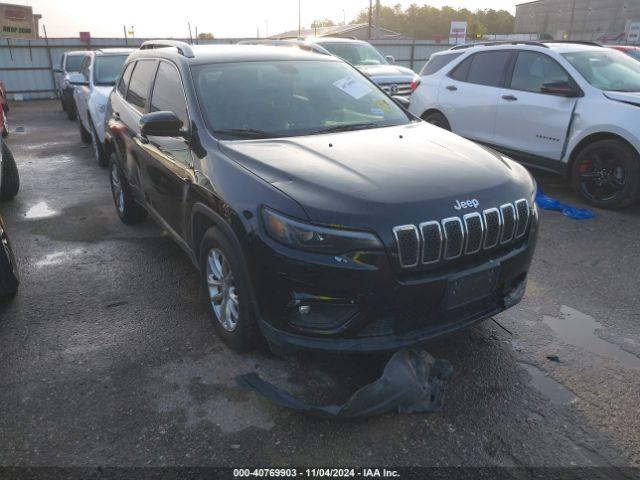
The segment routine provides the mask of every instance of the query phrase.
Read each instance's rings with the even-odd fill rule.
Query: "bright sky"
[[[270,35],[298,28],[298,0],[104,0],[8,0],[8,3],[31,5],[35,12],[43,15],[41,23],[46,26],[49,37],[76,37],[79,31],[90,31],[93,37],[114,37],[123,35],[123,24],[135,26],[135,37],[188,36],[187,22],[191,22],[192,30],[197,25],[199,32],[211,32],[217,37],[255,37],[259,27],[261,36],[265,36],[267,29]],[[336,22],[343,22],[343,11],[348,23],[362,10],[368,7],[368,0],[302,0],[302,24],[308,26],[315,19],[329,18]],[[382,4],[390,6],[400,3],[405,7],[413,3],[437,6],[449,5],[454,7],[506,9],[514,13],[514,5],[524,0],[382,0]]]

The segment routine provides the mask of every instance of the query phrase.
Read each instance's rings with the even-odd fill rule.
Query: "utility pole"
[[[368,25],[368,39],[370,40],[372,36],[372,0],[369,0],[369,6]]]
[[[375,30],[375,36],[376,40],[381,38],[380,31],[380,8],[381,10],[380,4],[380,0],[376,0],[376,9]]]

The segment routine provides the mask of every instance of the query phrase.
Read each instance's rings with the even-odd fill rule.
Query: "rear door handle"
[[[456,86],[454,85],[448,85],[450,86],[446,86],[446,89],[450,91],[456,91],[458,90]]]
[[[509,101],[517,101],[517,97],[516,97],[513,95],[504,95],[503,94],[502,99]]]

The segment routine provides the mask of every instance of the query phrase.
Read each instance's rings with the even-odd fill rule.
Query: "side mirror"
[[[179,137],[186,135],[182,129],[183,123],[174,112],[168,111],[159,111],[146,114],[142,116],[139,123],[141,136],[148,136]]]
[[[88,85],[89,83],[88,81],[83,74],[79,73],[75,72],[77,73],[70,73],[68,79],[70,84],[75,85]]]
[[[62,73],[61,65],[59,64],[55,64],[53,67],[53,71],[56,73]]]
[[[568,82],[561,81],[557,82],[552,82],[546,83],[541,86],[541,93],[567,97],[576,97],[580,95],[579,90]]]
[[[391,64],[395,64],[396,61],[394,56],[390,55],[386,55],[388,56],[385,56],[386,60]]]
[[[397,95],[393,95],[392,98],[399,106],[407,110],[409,109],[410,101],[410,99],[406,97]]]

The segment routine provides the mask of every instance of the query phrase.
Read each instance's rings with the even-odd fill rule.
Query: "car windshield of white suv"
[[[327,50],[334,55],[354,65],[387,65],[388,63],[386,59],[373,47],[367,43],[352,43],[342,42],[328,43],[322,42],[319,45]]]
[[[121,71],[124,63],[128,55],[105,55],[103,56],[96,56],[93,70],[94,74],[94,84],[101,86],[113,86]]]
[[[409,115],[358,71],[343,62],[331,61],[272,61],[214,64],[192,67],[197,93],[209,127],[214,133],[247,138],[263,138],[304,135],[382,127],[404,124],[411,122]]]
[[[602,49],[603,50],[586,51],[565,53],[563,55],[580,73],[592,86],[605,91],[640,92],[640,63],[622,52]]]
[[[66,61],[65,70],[70,73],[79,72],[83,61],[86,55],[72,55],[74,56],[68,55]]]

